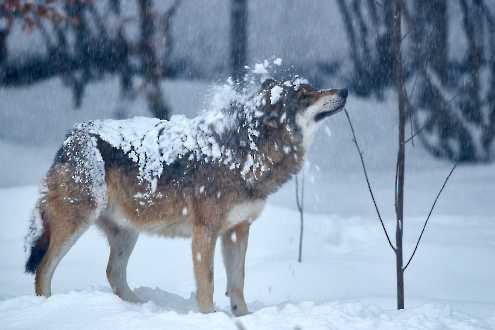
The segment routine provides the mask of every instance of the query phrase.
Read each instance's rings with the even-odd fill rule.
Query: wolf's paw
[[[216,309],[212,306],[210,307],[199,307],[199,311],[204,314],[216,313]]]
[[[198,299],[197,302],[198,311],[204,314],[215,313],[216,311],[214,304],[211,300],[209,301],[202,301]]]

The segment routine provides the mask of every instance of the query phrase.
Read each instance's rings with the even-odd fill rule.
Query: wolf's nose
[[[348,89],[346,88],[342,89],[341,88],[338,92],[338,95],[343,98],[347,98],[348,94]]]

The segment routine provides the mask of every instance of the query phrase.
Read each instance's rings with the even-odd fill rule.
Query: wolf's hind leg
[[[89,226],[87,222],[66,221],[66,219],[57,219],[57,217],[50,217],[50,240],[47,252],[43,257],[39,266],[36,271],[35,280],[35,291],[37,295],[49,297],[51,294],[51,281],[56,268],[60,261]]]
[[[207,226],[202,224],[193,224],[192,249],[192,256],[197,289],[197,301],[200,313],[210,313],[215,311],[213,302],[214,282],[213,284],[214,274],[213,263],[217,233]]]
[[[138,238],[138,233],[130,229],[124,228],[114,223],[110,219],[103,217],[98,221],[98,225],[106,234],[110,247],[110,254],[106,272],[109,283],[114,293],[122,299],[131,302],[142,302],[130,288],[127,282],[127,267],[129,258],[134,248]]]
[[[226,293],[230,298],[231,310],[234,315],[239,316],[249,313],[244,297],[245,257],[248,243],[249,229],[249,222],[243,222],[225,233],[222,238],[222,249],[227,278],[227,289]]]

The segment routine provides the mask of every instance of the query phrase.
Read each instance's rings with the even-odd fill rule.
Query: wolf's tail
[[[37,204],[34,210],[28,232],[25,239],[25,247],[26,253],[29,249],[29,255],[25,265],[25,271],[28,273],[35,273],[48,249],[50,240],[50,232],[48,220],[46,216],[46,197],[43,191],[42,195]]]

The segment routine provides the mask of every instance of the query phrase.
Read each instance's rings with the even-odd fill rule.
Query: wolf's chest
[[[265,201],[261,199],[257,199],[252,201],[247,201],[235,204],[230,208],[226,215],[224,225],[221,227],[226,230],[231,228],[237,225],[242,222],[246,221],[251,223],[260,215],[264,208]]]

